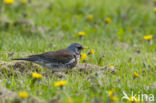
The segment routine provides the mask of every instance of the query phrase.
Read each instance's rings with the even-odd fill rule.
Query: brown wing
[[[42,54],[36,55],[32,55],[28,57],[35,60],[33,61],[38,60],[44,60],[46,62],[56,63],[60,63],[64,64],[70,62],[70,60],[74,59],[74,55],[73,55],[68,51],[65,49],[60,50],[51,52],[47,52]]]

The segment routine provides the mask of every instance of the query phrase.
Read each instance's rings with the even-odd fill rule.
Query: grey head
[[[74,43],[70,45],[67,47],[67,50],[73,54],[73,55],[80,56],[81,51],[85,48],[80,44],[78,43]]]

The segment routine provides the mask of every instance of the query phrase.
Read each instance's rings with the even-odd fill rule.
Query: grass
[[[113,65],[118,70],[114,73],[110,72],[102,72],[96,75],[92,75],[100,70],[98,70],[87,73],[87,74],[82,71],[68,72],[65,77],[59,78],[55,75],[45,71],[49,71],[44,68],[36,68],[32,71],[30,66],[24,67],[29,70],[29,72],[19,73],[21,72],[15,73],[15,68],[7,68],[5,71],[1,64],[0,71],[0,80],[2,86],[17,93],[21,91],[26,91],[31,96],[37,97],[47,102],[56,98],[56,102],[70,103],[69,98],[71,98],[74,103],[82,103],[99,102],[114,102],[109,99],[108,91],[110,91],[113,87],[115,91],[115,96],[119,99],[115,102],[119,103],[124,102],[130,102],[121,99],[124,91],[130,96],[132,91],[137,94],[142,93],[156,95],[156,89],[150,86],[156,81],[155,77],[156,63],[156,32],[155,28],[156,22],[155,18],[156,14],[153,10],[154,6],[154,2],[150,0],[99,0],[95,2],[94,0],[45,0],[33,0],[25,5],[21,5],[20,0],[15,0],[15,4],[7,5],[1,0],[0,3],[0,61],[11,62],[10,58],[14,58],[26,56],[30,54],[35,54],[59,49],[67,47],[71,43],[77,42],[87,46],[90,48],[95,49],[95,55],[88,56],[88,60],[85,62],[95,65],[108,67],[109,65]],[[43,75],[43,78],[32,85],[32,80],[31,73],[35,71]],[[54,86],[55,81],[66,80],[68,84],[61,89]],[[145,40],[144,39],[144,35],[153,35],[152,44]],[[85,37],[81,40],[78,36],[78,32],[85,32]],[[106,18],[111,18],[111,22],[108,24],[104,23]],[[137,72],[140,76],[134,79],[134,72]],[[93,19],[89,20],[87,18],[89,14],[93,15]],[[89,52],[85,50],[84,53]],[[100,63],[99,61],[103,57]]]

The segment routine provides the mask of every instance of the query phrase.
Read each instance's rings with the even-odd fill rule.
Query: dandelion
[[[107,17],[105,20],[105,23],[108,24],[112,21],[111,18]]]
[[[60,82],[55,82],[54,86],[57,87],[62,87],[66,85],[67,83],[67,81],[58,81]]]
[[[87,20],[92,20],[93,19],[93,15],[91,14],[89,14],[87,18],[89,19]]]
[[[21,3],[23,4],[27,4],[27,0],[22,0]]]
[[[113,88],[109,91],[108,92],[110,100],[115,101],[119,100],[118,99],[118,98],[114,96],[115,92],[115,90]]]
[[[91,54],[95,54],[95,50],[93,49],[91,49],[90,52]]]
[[[156,6],[153,10],[156,14]]]
[[[80,37],[82,37],[86,34],[83,32],[79,32],[78,35]]]
[[[115,91],[112,87],[112,89],[108,91],[109,96],[113,96],[115,92]]]
[[[36,73],[32,73],[32,77],[36,79],[42,79],[44,77],[40,74]]]
[[[14,2],[14,0],[4,0],[4,3],[7,4],[13,4]]]
[[[91,49],[88,54],[88,55],[93,54],[95,54],[95,50],[93,49]]]
[[[131,96],[130,98],[129,96],[129,101],[134,102],[138,102],[139,101],[138,98],[134,97],[136,96]]]
[[[110,69],[112,70],[116,68],[112,65],[110,65],[109,68]]]
[[[81,56],[81,60],[84,61],[87,59],[87,54],[86,53],[82,53]]]
[[[29,97],[29,94],[26,92],[19,92],[18,95],[20,98],[24,99]]]
[[[140,75],[136,72],[134,72],[134,77],[139,77]]]
[[[73,99],[71,98],[67,99],[67,102],[65,103],[74,103]]]
[[[117,101],[118,99],[118,98],[114,96],[110,96],[110,99],[113,101]]]
[[[152,39],[152,35],[147,35],[143,37],[145,38],[144,39],[149,41],[150,40]]]

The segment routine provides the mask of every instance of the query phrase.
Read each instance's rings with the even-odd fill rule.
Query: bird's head
[[[68,52],[69,51],[74,55],[79,56],[82,50],[84,49],[88,49],[89,48],[85,47],[78,43],[74,43],[70,45],[67,47]]]

